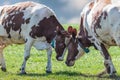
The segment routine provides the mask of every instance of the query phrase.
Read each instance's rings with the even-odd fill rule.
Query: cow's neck
[[[87,30],[84,28],[83,23],[83,18],[81,16],[80,27],[78,35],[78,38],[80,42],[81,42],[84,47],[88,47],[92,45],[92,44],[88,38],[89,38]]]
[[[54,15],[53,15],[51,16],[47,19],[46,18],[41,22],[43,25],[44,30],[45,30],[43,35],[44,35],[49,43],[55,38],[56,34],[55,30],[56,32],[56,29],[58,25],[60,29],[63,30],[65,29],[62,27],[62,26],[58,21]]]
[[[55,38],[56,34],[56,32],[55,32],[57,28],[58,25],[59,27],[59,29],[63,30],[63,27],[62,26],[58,21],[54,15],[50,15],[52,16],[47,17],[49,18],[45,17],[39,22],[37,26],[35,25],[33,25],[31,29],[33,30],[30,32],[30,36],[34,38],[37,37],[45,37],[47,42],[50,43],[51,43],[51,41]]]
[[[78,38],[80,42],[81,42],[84,47],[90,47],[92,44],[88,38],[90,38],[90,36],[88,36],[88,32],[84,29],[84,30],[81,29],[78,35]]]
[[[58,21],[55,16],[51,16],[51,19],[50,19],[50,25],[51,25],[51,28],[50,29],[51,29],[51,31],[50,32],[48,31],[49,33],[48,32],[47,41],[50,43],[55,38],[56,35],[56,30],[58,26],[60,30],[64,30],[64,28],[62,26]],[[49,35],[50,33],[51,35]],[[53,28],[53,29],[52,29]],[[52,31],[52,32],[51,31]]]

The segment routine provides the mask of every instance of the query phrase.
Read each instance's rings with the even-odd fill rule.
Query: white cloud
[[[87,3],[92,0],[61,0],[62,3],[65,3],[65,6],[62,7],[63,11],[67,11],[71,12],[80,11],[85,5]]]
[[[61,23],[63,23],[67,22],[67,19],[64,17],[60,17],[59,19]]]
[[[61,3],[63,3],[63,5],[62,7],[61,10],[63,14],[65,14],[66,16],[64,16],[64,22],[63,22],[63,19],[62,22],[64,23],[64,22],[70,23],[70,24],[79,24],[79,21],[80,21],[80,12],[81,12],[81,10],[83,9],[84,6],[86,5],[88,2],[90,2],[91,0],[60,0]],[[72,18],[71,18],[72,17]],[[66,21],[65,21],[66,20]]]
[[[7,1],[5,0],[2,5],[7,5],[11,4],[10,1]]]
[[[79,24],[80,20],[80,17],[75,17],[70,19],[66,22],[68,23],[73,24]]]

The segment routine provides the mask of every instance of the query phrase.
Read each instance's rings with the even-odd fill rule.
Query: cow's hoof
[[[7,71],[6,68],[2,67],[1,66],[1,70],[5,72]]]
[[[46,73],[52,73],[52,71],[47,71],[46,69]]]
[[[24,72],[20,72],[21,75],[27,74],[25,71]]]
[[[114,75],[110,75],[110,78],[114,78],[117,77],[116,74],[112,74]]]

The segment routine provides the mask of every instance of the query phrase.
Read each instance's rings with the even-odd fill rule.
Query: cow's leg
[[[33,46],[38,50],[42,50],[46,49],[47,51],[47,62],[46,71],[47,73],[51,73],[51,66],[52,66],[51,62],[52,48],[50,44],[45,41],[46,42],[36,41],[33,43]]]
[[[51,69],[51,65],[52,67],[51,61],[52,49],[50,46],[47,50],[47,62],[46,71],[47,73],[51,73],[52,72]]]
[[[104,57],[104,64],[106,68],[108,75],[109,73],[111,77],[114,76],[115,76],[116,71],[112,61],[111,57],[108,52],[104,45],[102,44],[101,43],[102,52],[101,52]]]
[[[26,63],[30,56],[30,50],[33,43],[33,41],[32,40],[28,40],[25,45],[24,58],[24,60],[21,67],[21,74],[26,74],[25,70],[26,66]]]
[[[3,49],[0,49],[0,60],[1,70],[5,72],[6,71],[6,67],[4,58],[3,53]]]
[[[107,50],[103,44],[99,43],[95,43],[95,44],[98,49],[98,51],[99,49],[101,53],[104,58],[104,64],[107,72],[111,77],[114,76],[115,76],[116,71],[112,62],[111,56],[109,54]]]

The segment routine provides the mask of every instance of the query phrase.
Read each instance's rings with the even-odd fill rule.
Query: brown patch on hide
[[[27,9],[26,8],[35,6],[35,3],[31,2],[22,2],[24,3],[19,3],[14,5],[6,6],[2,9],[1,14],[1,16],[6,13],[7,15],[8,16],[4,16],[2,20],[2,24],[6,30],[7,33],[9,38],[11,38],[10,34],[10,30],[18,31],[19,30],[20,31],[19,34],[21,31],[21,25],[25,23],[28,24],[30,19],[31,18],[26,19],[26,20],[23,18],[24,14],[23,10]]]
[[[48,18],[45,17],[44,19],[39,22],[37,26],[35,25],[30,29],[32,29],[30,33],[30,36],[34,38],[39,37],[45,36],[48,42],[50,43],[54,37],[56,33],[55,33],[57,25],[58,26],[62,29],[63,29],[59,22],[57,20],[55,16],[53,16],[55,15],[51,16]]]
[[[101,28],[100,21],[101,23],[102,15],[105,20],[107,16],[107,12],[102,12],[103,8],[109,4],[111,4],[111,1],[109,0],[98,0],[96,4],[98,4],[94,6],[96,7],[93,9],[94,13],[92,13],[92,24],[91,28],[95,29],[94,30],[94,31],[98,37],[99,37],[96,32],[97,27],[98,28]]]

